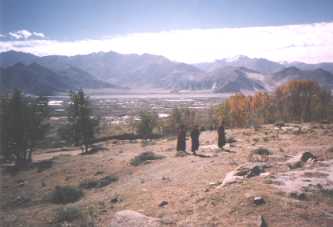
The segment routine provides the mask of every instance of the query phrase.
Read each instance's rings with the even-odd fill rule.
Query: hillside
[[[206,71],[211,72],[219,68],[228,67],[243,67],[247,68],[267,74],[276,72],[284,68],[282,64],[265,59],[261,58],[248,58],[250,57],[240,55],[233,58],[223,59],[217,60],[213,62],[196,64],[198,67]]]
[[[213,85],[214,92],[225,93],[247,91],[269,90],[267,83],[267,79],[266,75],[260,73],[243,67],[221,67],[209,73],[209,80]]]
[[[301,70],[295,67],[288,67],[283,70],[273,74],[273,78],[278,84],[282,84],[290,80],[312,80],[317,81],[320,85],[329,89],[333,89],[333,74],[329,72],[322,69],[308,70]]]
[[[270,227],[298,226],[309,227],[332,226],[333,205],[332,192],[332,152],[333,126],[328,124],[290,124],[278,129],[271,125],[265,125],[256,131],[252,129],[237,129],[227,130],[227,135],[237,141],[226,146],[229,152],[221,152],[216,147],[216,132],[207,130],[200,135],[201,146],[199,156],[175,157],[175,139],[163,139],[144,144],[140,141],[111,141],[101,144],[105,149],[90,155],[80,155],[80,148],[71,148],[51,150],[38,150],[33,156],[36,167],[11,175],[3,171],[1,201],[6,206],[1,208],[0,218],[6,226],[59,226],[55,218],[58,209],[62,207],[79,207],[85,216],[75,218],[72,225],[77,226],[85,220],[88,210],[90,215],[88,220],[95,222],[96,226],[111,226],[119,211],[132,210],[157,219],[158,226],[260,226],[261,216]],[[103,187],[84,189],[84,196],[77,202],[66,205],[49,203],[48,194],[57,186],[68,185],[76,186],[88,180],[97,180],[107,176],[117,176],[118,180]],[[248,165],[266,166],[262,175],[240,178],[235,182],[222,185],[229,173],[242,166],[243,172]],[[166,157],[160,160],[148,161],[144,165],[134,166],[129,163],[132,158],[144,151],[151,151]],[[316,161],[310,160],[303,165],[293,169],[287,168],[293,158],[307,150],[316,156]],[[256,148],[266,148],[270,153],[264,157],[251,155]],[[48,162],[52,163],[39,168],[37,163]]]
[[[29,65],[25,65],[21,63],[17,63],[9,67],[0,69],[0,84],[1,92],[9,91],[15,89],[19,89],[26,93],[30,94],[39,95],[53,95],[58,92],[63,92],[68,91],[72,89],[87,88],[98,88],[113,87],[113,86],[105,82],[98,81],[80,70],[73,67],[70,67],[58,74],[36,63],[33,63]]]

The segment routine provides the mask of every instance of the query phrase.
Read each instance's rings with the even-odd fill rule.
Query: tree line
[[[40,141],[44,138],[50,127],[48,120],[50,116],[50,109],[48,105],[48,99],[45,97],[39,97],[25,96],[20,90],[15,90],[13,93],[0,97],[0,137],[1,151],[0,153],[5,161],[14,161],[17,167],[22,167],[31,162],[32,158],[32,153]],[[80,146],[84,152],[88,151],[89,147],[93,142],[98,124],[98,119],[94,117],[87,97],[82,90],[75,92],[70,92],[70,99],[68,107],[66,109],[67,117],[67,121],[64,127],[59,131],[63,138],[75,145]]]
[[[135,123],[136,134],[144,139],[153,138],[154,134],[167,135],[175,135],[180,126],[190,129],[195,126],[206,129],[215,129],[223,121],[226,127],[255,127],[261,124],[272,123],[283,121],[287,122],[296,121],[300,122],[319,121],[333,121],[333,103],[331,91],[320,87],[317,82],[305,80],[295,80],[280,86],[273,92],[258,92],[253,95],[246,95],[238,93],[229,97],[221,104],[202,114],[187,108],[176,108],[171,111],[170,116],[164,119],[159,119],[157,114],[151,111],[144,111],[139,114],[139,121]],[[46,134],[50,128],[49,122],[50,112],[48,105],[48,99],[44,97],[33,97],[24,95],[17,90],[10,94],[0,97],[0,135],[1,155],[5,160],[12,161],[19,165],[31,162],[33,151]],[[66,108],[67,123],[57,132],[61,137],[72,145],[81,146],[82,152],[88,152],[90,146],[94,143],[100,120],[94,114],[89,99],[82,90],[69,92],[70,100]]]
[[[223,119],[226,125],[230,127],[245,127],[256,126],[261,124],[279,122],[277,121],[294,122],[329,121],[332,121],[333,113],[333,103],[331,91],[324,88],[321,88],[317,82],[308,80],[294,80],[280,86],[273,93],[263,92],[258,92],[253,95],[247,96],[241,93],[238,93],[230,97],[222,104],[215,108],[215,112],[219,119]]]

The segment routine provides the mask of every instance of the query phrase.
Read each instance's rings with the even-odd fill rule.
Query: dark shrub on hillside
[[[83,193],[79,188],[71,186],[56,186],[55,190],[54,191],[50,193],[50,201],[54,203],[61,204],[63,204],[75,202],[79,200],[83,195]]]
[[[283,121],[279,121],[275,123],[274,126],[279,127],[280,128],[285,126],[285,122]]]
[[[107,176],[97,180],[87,180],[80,183],[80,188],[89,189],[95,188],[99,188],[104,187],[118,180],[118,177],[116,176]]]
[[[37,168],[37,172],[41,172],[50,168],[53,166],[53,160],[45,160],[35,163],[35,165]]]
[[[271,151],[265,148],[261,147],[259,148],[258,148],[252,151],[253,154],[262,155],[270,155],[271,153]]]
[[[256,150],[251,151],[248,157],[248,160],[252,162],[263,162],[268,161],[268,158],[270,154],[271,156],[271,151],[265,148],[259,147],[261,148],[254,149]]]
[[[130,162],[132,165],[137,166],[149,160],[154,160],[163,159],[164,157],[165,156],[154,154],[156,153],[150,152],[144,152],[140,154],[132,159]]]

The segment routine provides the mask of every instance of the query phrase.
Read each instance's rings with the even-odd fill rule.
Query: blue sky
[[[333,21],[333,0],[327,0],[223,0],[98,0],[0,0],[2,20],[1,33],[11,32],[17,30],[26,29],[32,31],[42,32],[55,39],[72,39],[93,38],[137,32],[156,32],[166,30],[202,28],[241,27],[296,24]]]
[[[269,57],[276,60],[280,60],[284,54],[280,51],[274,55],[265,55],[265,51],[270,51],[268,47],[256,53],[253,48],[258,48],[258,42],[254,40],[245,42],[247,46],[237,47],[244,40],[233,41],[234,37],[240,34],[256,39],[269,45],[269,39],[275,51],[289,46],[287,60],[305,60],[309,62],[324,61],[333,61],[333,57],[327,53],[318,53],[325,50],[332,50],[327,36],[333,35],[330,30],[333,19],[333,0],[327,0],[186,0],[57,0],[0,0],[0,51],[11,49],[27,51],[41,55],[54,54],[65,54],[70,55],[89,52],[114,50],[125,53],[140,53],[147,52],[164,55],[175,60],[188,62],[209,61],[221,57],[227,57],[236,54],[243,54],[253,56]],[[220,53],[212,52],[212,47],[204,47],[207,43],[213,41],[210,36],[219,37],[224,44],[218,49]],[[178,48],[183,46],[181,42],[193,36],[200,36],[201,38],[192,42],[193,46],[188,46],[182,50]],[[279,42],[280,37],[278,30],[285,35],[294,37],[292,41]],[[172,49],[172,53],[158,46],[167,43],[167,49]],[[295,54],[291,54],[290,47],[297,47]],[[296,33],[305,35],[306,40],[297,37]],[[196,59],[188,59],[193,54],[198,55]],[[317,38],[321,40],[318,44],[312,41]],[[304,27],[291,27],[287,25],[295,25]],[[272,36],[264,36],[268,31]],[[213,45],[219,45],[218,39]],[[179,51],[188,51],[185,55]],[[300,45],[305,51],[301,52]],[[151,39],[152,46],[148,45]]]

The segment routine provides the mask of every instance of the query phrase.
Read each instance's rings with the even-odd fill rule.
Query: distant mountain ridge
[[[282,64],[265,59],[261,58],[250,58],[246,56],[241,55],[230,59],[224,59],[216,60],[215,62],[205,63],[200,63],[195,65],[206,71],[210,72],[222,67],[232,66],[235,67],[243,67],[251,69],[259,72],[266,73],[273,73],[283,69],[284,67]]]
[[[53,95],[58,92],[64,92],[75,89],[84,88],[99,88],[114,87],[113,85],[91,78],[91,76],[84,73],[86,72],[81,72],[80,69],[72,68],[63,72],[59,74],[44,67],[36,63],[33,63],[29,65],[26,65],[22,63],[16,63],[15,65],[9,66],[5,68],[0,68],[0,93],[1,93],[16,89],[20,89],[26,93],[37,95]],[[73,71],[79,74],[79,76],[73,76]]]
[[[26,53],[11,51],[0,53],[0,67],[6,68],[12,66],[17,63],[21,63],[28,66],[34,63],[39,65],[55,73],[60,78],[66,81],[66,87],[98,88],[107,87],[152,88],[158,88],[174,90],[200,90],[204,89],[211,90],[215,92],[229,92],[256,91],[260,90],[267,91],[271,90],[283,82],[294,79],[308,79],[318,81],[321,85],[331,89],[333,88],[333,63],[307,64],[298,62],[292,63],[279,63],[261,58],[251,58],[244,56],[238,56],[234,58],[217,60],[215,62],[195,64],[194,65],[172,61],[162,56],[147,54],[121,54],[114,52],[102,52],[83,55],[67,56],[53,55],[41,57]],[[39,75],[34,77],[40,78]]]

